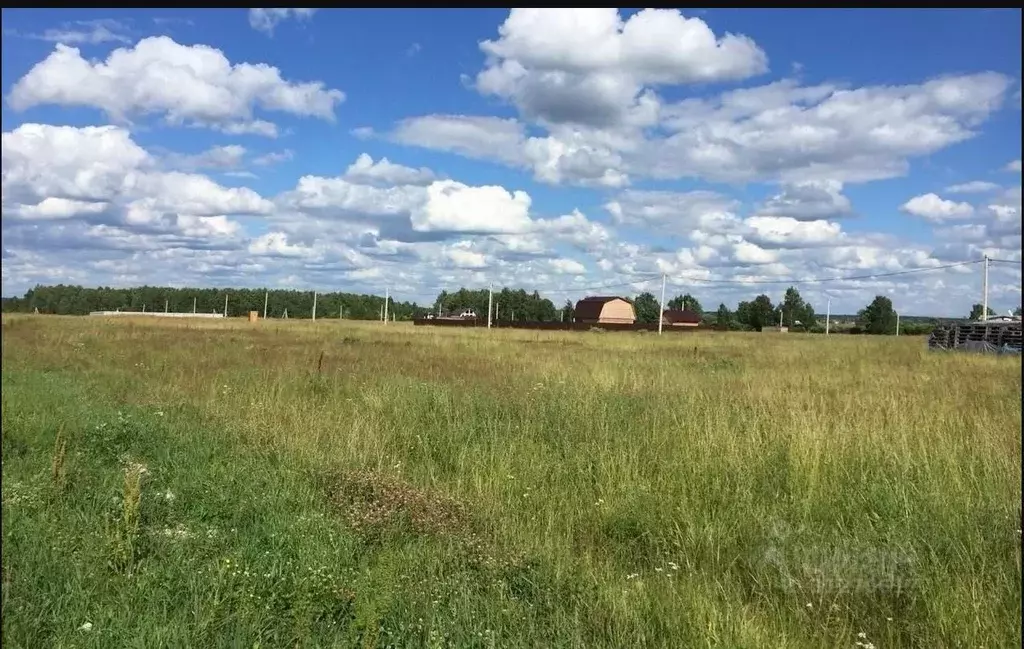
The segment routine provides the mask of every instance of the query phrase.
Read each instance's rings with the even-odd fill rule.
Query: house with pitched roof
[[[575,304],[574,319],[576,323],[601,324],[633,324],[637,320],[632,302],[628,299],[616,296],[591,296],[580,300]]]

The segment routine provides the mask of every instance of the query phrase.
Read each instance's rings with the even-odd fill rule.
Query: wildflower
[[[867,638],[867,634],[864,632],[859,632],[857,635],[857,637],[861,639],[865,639]]]
[[[639,577],[639,574],[637,573],[632,573],[626,576],[627,580],[631,580]]]
[[[176,497],[176,496],[172,491],[168,489],[164,494],[164,498],[169,502],[175,501]]]
[[[806,608],[811,609],[813,608],[813,604],[810,602],[809,602],[805,604]]]
[[[92,623],[87,621],[88,622],[83,623],[79,628],[79,630],[87,632],[91,631],[93,627]]]
[[[669,561],[671,562],[668,562],[669,567],[673,570],[679,570],[679,566],[677,563],[673,562]]]

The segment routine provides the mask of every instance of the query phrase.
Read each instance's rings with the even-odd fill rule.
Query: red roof
[[[687,310],[668,309],[663,312],[664,319],[671,323],[701,324],[701,315],[695,312]]]

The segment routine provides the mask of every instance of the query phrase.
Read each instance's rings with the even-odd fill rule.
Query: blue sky
[[[375,292],[428,301],[442,288],[506,285],[540,289],[558,302],[592,292],[633,293],[660,288],[660,275],[668,276],[670,294],[691,292],[711,308],[766,292],[777,300],[786,280],[921,271],[906,275],[797,286],[816,306],[831,296],[834,310],[856,311],[877,294],[890,295],[901,313],[959,315],[980,299],[980,266],[942,268],[950,263],[991,257],[1020,262],[1021,25],[1020,10],[600,10],[3,10],[3,295],[17,294],[38,283],[264,286]],[[1001,311],[1020,304],[1020,264],[994,266],[990,302]]]

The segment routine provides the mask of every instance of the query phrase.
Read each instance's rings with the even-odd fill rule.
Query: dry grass
[[[22,646],[46,646],[86,637],[104,647],[131,637],[166,646],[221,644],[231,638],[273,646],[854,646],[1019,646],[1020,638],[1021,364],[1017,359],[927,353],[923,339],[703,333],[684,335],[463,330],[347,322],[135,321],[5,315],[3,322],[4,548],[4,640]],[[118,459],[128,452],[151,468],[154,483],[142,485],[137,526],[157,532],[133,546],[120,573],[100,569],[112,553],[102,525],[111,495],[127,489]],[[165,602],[180,600],[205,613],[165,618]],[[58,480],[65,495],[58,500],[36,497]],[[127,598],[136,603],[132,617],[115,612]]]

